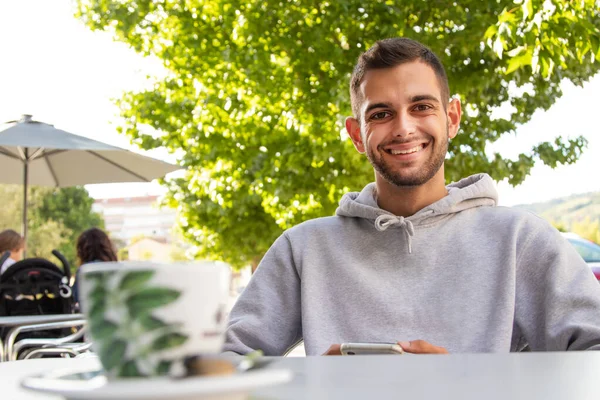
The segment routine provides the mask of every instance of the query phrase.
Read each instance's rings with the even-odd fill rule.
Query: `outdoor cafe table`
[[[330,356],[277,358],[266,368],[288,368],[294,372],[294,378],[290,383],[264,388],[251,393],[250,399],[330,399],[335,400],[374,399],[484,399],[489,400],[504,399],[543,399],[600,400],[600,352],[591,352],[443,355]],[[97,358],[56,359],[38,359],[0,363],[0,398],[13,400],[46,399],[58,398],[20,388],[19,381],[28,376],[59,368],[88,368],[98,364]]]

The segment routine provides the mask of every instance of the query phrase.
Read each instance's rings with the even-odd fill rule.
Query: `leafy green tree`
[[[93,200],[83,187],[74,187],[57,189],[42,187],[31,187],[29,192],[28,205],[28,232],[27,257],[33,257],[52,258],[51,251],[56,248],[64,255],[73,267],[76,265],[76,251],[75,246],[78,235],[84,230],[94,226],[104,228],[104,221],[100,215],[92,211]],[[19,185],[0,185],[0,229],[12,229],[21,232],[23,188]]]
[[[0,230],[8,229],[12,229],[18,232],[21,232],[22,216],[22,202],[23,188],[17,185],[0,185]]]
[[[410,37],[428,45],[442,58],[450,78],[451,92],[460,97],[466,110],[461,134],[450,143],[447,176],[450,181],[475,172],[487,171],[497,180],[507,179],[513,186],[523,181],[537,160],[551,166],[576,161],[587,143],[583,137],[542,142],[513,161],[499,154],[487,155],[485,147],[529,120],[536,109],[548,109],[561,94],[560,83],[564,78],[580,85],[600,69],[599,8],[594,0],[458,0],[453,2],[412,0],[403,1],[215,0],[78,0],[77,15],[92,29],[107,30],[142,54],[158,57],[170,73],[166,79],[156,81],[152,90],[125,94],[120,102],[125,122],[121,128],[133,142],[146,149],[163,146],[173,152],[182,152],[180,163],[187,168],[186,176],[169,182],[168,204],[178,207],[186,237],[198,246],[198,256],[220,258],[234,265],[255,264],[281,231],[307,219],[332,214],[342,193],[360,188],[373,177],[369,166],[342,133],[344,116],[351,115],[347,82],[358,55],[378,39],[396,36]],[[503,104],[513,107],[510,119],[494,118],[492,112]]]
[[[185,241],[183,233],[179,226],[174,226],[171,230],[170,234],[172,239],[171,246],[170,256],[170,260],[174,262],[180,262],[191,261],[189,251],[188,251],[190,247]]]
[[[69,242],[73,232],[65,227],[61,222],[53,220],[46,220],[38,224],[36,223],[28,233],[27,248],[27,257],[38,257],[48,259],[62,267],[62,265],[52,254],[52,250],[58,249],[66,256],[62,249],[66,248],[75,247]],[[75,264],[69,260],[72,272]]]
[[[51,251],[57,249],[66,244],[71,233],[69,229],[64,226],[62,222],[50,219],[41,219],[35,211],[39,205],[45,194],[51,192],[52,189],[46,188],[41,188],[33,193],[31,191],[28,200],[29,209],[28,222],[27,257],[31,257],[52,258]],[[21,185],[0,185],[0,224],[0,230],[12,229],[20,233],[22,225],[23,189]]]
[[[553,221],[549,221],[553,227],[554,226],[559,232],[568,232],[568,229],[566,225],[561,221],[551,220]]]
[[[128,248],[121,248],[117,250],[117,254],[118,260],[124,261],[129,260],[129,253]]]
[[[600,219],[594,220],[588,217],[584,219],[579,221],[574,221],[571,227],[572,231],[585,238],[596,243],[600,244]]]
[[[101,215],[92,210],[94,199],[90,197],[86,189],[80,186],[71,187],[56,189],[51,189],[39,187],[35,187],[31,188],[32,196],[38,196],[39,200],[32,213],[32,218],[42,221],[52,220],[61,223],[69,232],[65,242],[56,248],[67,258],[73,267],[77,264],[76,248],[76,242],[79,235],[84,231],[92,227],[104,228],[104,221]]]
[[[180,245],[178,244],[172,244],[172,249],[170,253],[170,257],[171,261],[176,262],[181,262],[190,261],[190,260],[186,254],[186,249]]]

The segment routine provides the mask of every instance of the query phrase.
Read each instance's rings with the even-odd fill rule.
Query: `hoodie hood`
[[[414,226],[427,225],[433,224],[453,214],[472,208],[486,206],[496,206],[498,197],[494,182],[488,174],[476,174],[446,186],[448,194],[443,198],[408,217],[397,216],[378,207],[374,194],[376,187],[375,183],[370,183],[360,192],[351,192],[344,195],[336,211],[336,216],[362,218],[373,222],[377,230],[383,231],[391,227],[397,227],[403,229],[407,236],[410,253],[411,249],[411,238],[414,234]]]

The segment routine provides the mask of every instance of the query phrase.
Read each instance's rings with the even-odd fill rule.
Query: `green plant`
[[[169,358],[165,351],[179,347],[187,342],[188,336],[180,332],[182,323],[167,323],[152,313],[157,309],[173,303],[181,296],[179,291],[164,287],[153,287],[148,284],[155,272],[151,270],[138,270],[118,272],[113,271],[91,272],[86,274],[84,278],[94,283],[87,299],[89,325],[94,345],[99,354],[103,367],[110,376],[131,377],[166,375],[175,359]]]

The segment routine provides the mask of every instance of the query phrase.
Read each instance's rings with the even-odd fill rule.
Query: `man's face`
[[[393,185],[401,187],[423,185],[439,173],[443,174],[443,165],[448,145],[448,140],[456,135],[460,118],[460,102],[455,98],[445,107],[437,77],[431,67],[419,61],[414,61],[391,68],[367,71],[360,87],[363,101],[360,110],[360,121],[350,117],[346,123],[346,127],[358,151],[366,154],[378,175]]]

